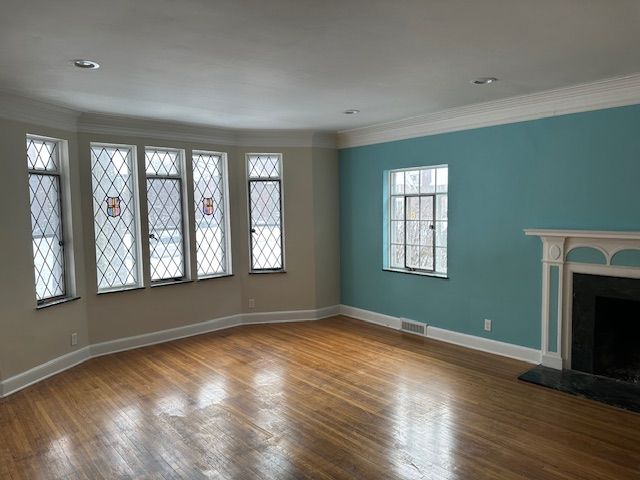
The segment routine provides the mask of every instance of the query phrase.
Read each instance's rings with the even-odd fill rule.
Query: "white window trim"
[[[72,204],[68,140],[55,138],[36,134],[27,133],[24,139],[30,139],[57,143],[59,166],[58,171],[60,194],[60,217],[62,233],[64,262],[63,261],[64,295],[48,298],[38,301],[35,292],[35,276],[34,278],[34,297],[37,309],[70,301],[77,299],[77,280],[75,268],[75,258],[73,237]],[[30,169],[27,163],[27,179],[30,174],[41,174],[41,171]],[[32,270],[35,274],[35,259],[33,255],[33,239],[31,243],[32,261]],[[31,205],[29,200],[29,222],[31,225]]]
[[[391,178],[393,173],[419,170],[445,168],[449,169],[449,164],[438,164],[436,165],[425,165],[395,169],[391,169],[384,172],[384,182],[386,182],[386,196],[385,200],[386,204],[385,218],[386,236],[386,253],[383,259],[383,270],[385,271],[445,279],[449,279],[449,240],[447,235],[447,246],[445,247],[447,252],[447,271],[443,272],[435,270],[431,271],[405,268],[391,267],[391,262],[392,206],[391,198],[394,196],[391,192],[392,184]],[[429,193],[424,195],[434,195],[434,211],[436,207],[435,203],[438,193],[436,184],[436,190],[433,194]],[[449,195],[449,184],[447,184],[447,203]],[[434,253],[434,269],[436,266],[435,251]],[[449,217],[447,212],[447,224],[449,224]],[[434,248],[435,246],[435,233],[434,235]],[[405,245],[405,257],[406,255],[406,243]],[[418,196],[423,194],[414,194]],[[406,198],[405,194],[401,195]]]
[[[100,288],[97,285],[97,294],[101,294],[141,289],[144,288],[144,279],[142,242],[141,216],[138,154],[136,145],[100,142],[90,142],[89,149],[91,159],[91,150],[94,146],[111,148],[130,149],[133,191],[132,195],[135,201],[134,211],[135,217],[133,224],[135,229],[136,246],[135,250],[136,256],[136,261],[137,283],[131,284],[116,287]],[[95,232],[95,213],[92,205],[92,224],[94,248],[94,259],[97,258]],[[91,186],[92,204],[93,202],[93,178],[91,178]],[[97,264],[95,264],[96,286],[98,282],[97,273]],[[91,170],[92,164],[90,166],[90,173],[92,174]]]
[[[286,273],[285,235],[284,186],[284,178],[283,153],[255,152],[249,152],[245,154],[245,170],[247,201],[248,254],[249,266],[249,274],[255,274]],[[280,183],[280,219],[281,241],[281,248],[282,266],[278,269],[253,269],[253,259],[251,229],[251,206],[250,187],[252,178],[249,175],[249,158],[252,156],[271,156],[278,157],[279,165],[279,175],[277,179]],[[253,180],[259,179],[259,177],[254,177]]]
[[[179,278],[161,279],[155,280],[151,279],[151,250],[149,247],[149,254],[146,260],[149,265],[150,287],[172,284],[188,283],[192,281],[191,260],[191,241],[189,219],[189,200],[187,180],[186,155],[185,149],[150,145],[144,146],[144,162],[143,169],[145,177],[145,198],[147,202],[147,241],[150,248],[148,205],[148,194],[147,179],[152,178],[172,178],[179,179],[181,184],[181,205],[183,245],[183,276]],[[178,153],[180,164],[180,176],[165,176],[161,175],[147,174],[146,169],[146,156],[147,150],[158,150]]]
[[[192,160],[191,174],[192,176],[191,187],[193,190],[193,195],[195,198],[195,191],[193,179],[193,156],[198,155],[218,155],[221,159],[221,164],[223,188],[224,215],[225,253],[225,272],[209,275],[199,276],[197,270],[197,258],[196,261],[195,277],[199,280],[204,280],[214,278],[224,277],[233,275],[232,248],[230,220],[230,209],[228,163],[228,154],[225,152],[220,152],[204,150],[191,150]],[[194,214],[193,231],[192,233],[195,239],[196,233],[195,215]],[[192,205],[195,209],[195,200]],[[197,257],[197,246],[195,253]]]

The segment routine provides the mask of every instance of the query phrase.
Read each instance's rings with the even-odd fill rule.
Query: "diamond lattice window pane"
[[[180,179],[150,178],[147,181],[148,215],[149,223],[151,279],[154,281],[180,278],[184,277],[184,247],[183,242],[181,184]]]
[[[250,155],[248,159],[248,172],[249,178],[280,178],[280,156],[276,155]]]
[[[282,242],[281,219],[281,194],[279,181],[250,181],[251,236],[252,256],[252,270],[263,270],[282,269]]]
[[[99,291],[135,286],[139,285],[138,262],[138,245],[137,212],[134,182],[135,176],[132,148],[125,146],[113,146],[91,145],[94,224],[96,249],[97,282]]]
[[[226,222],[223,160],[220,155],[201,152],[193,154],[193,171],[195,214],[197,271],[199,277],[227,273],[226,246],[226,233],[225,228]]]
[[[30,205],[32,229],[32,240],[35,272],[36,298],[40,301],[65,295],[64,260],[64,253],[61,216],[60,187],[60,179],[58,175],[45,175],[31,173],[29,177]],[[41,164],[43,170],[49,162],[45,162]]]
[[[154,149],[146,149],[145,155],[146,171],[147,175],[175,176],[179,176],[181,171],[180,164],[180,154],[177,150]]]
[[[45,140],[28,137],[27,140],[27,161],[29,170],[58,171],[59,169],[59,143],[55,141]]]

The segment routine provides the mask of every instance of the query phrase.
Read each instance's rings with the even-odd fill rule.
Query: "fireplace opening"
[[[595,318],[594,355],[593,373],[630,382],[640,383],[640,301],[634,300],[597,296],[595,303]]]
[[[633,383],[640,384],[640,279],[625,278],[582,274],[573,274],[573,298],[571,352],[571,369]]]

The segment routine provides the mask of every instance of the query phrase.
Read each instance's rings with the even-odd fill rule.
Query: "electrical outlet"
[[[484,319],[484,330],[487,331],[491,331],[492,329],[492,320],[488,319]]]
[[[249,299],[248,300],[248,307],[251,308],[255,308],[255,299],[251,298]]]
[[[78,342],[78,338],[77,333],[72,333],[71,336],[71,344],[72,346],[76,346]]]

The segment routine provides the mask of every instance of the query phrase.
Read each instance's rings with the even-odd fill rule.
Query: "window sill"
[[[159,281],[151,284],[151,288],[161,287],[165,286],[176,285],[192,283],[195,282],[191,279],[180,279],[182,280],[177,280]]]
[[[197,282],[199,282],[216,279],[225,278],[234,276],[234,274],[232,273],[225,273],[223,274],[213,275],[202,277],[197,279]]]
[[[57,305],[59,305],[71,302],[79,299],[82,298],[78,296],[74,296],[72,297],[67,297],[49,301],[47,301],[43,303],[36,306],[36,310],[40,310],[43,309]]]
[[[249,271],[250,276],[251,275],[255,275],[274,274],[282,274],[287,273],[287,271],[283,269],[279,269],[281,270],[267,270]]]
[[[446,274],[431,272],[414,271],[403,269],[398,269],[385,267],[383,270],[384,271],[414,275],[432,277],[444,279],[449,279],[448,275]]]
[[[117,293],[132,291],[140,290],[144,290],[146,288],[143,286],[133,286],[131,287],[127,287],[115,289],[106,290],[97,292],[97,295],[103,295]]]

